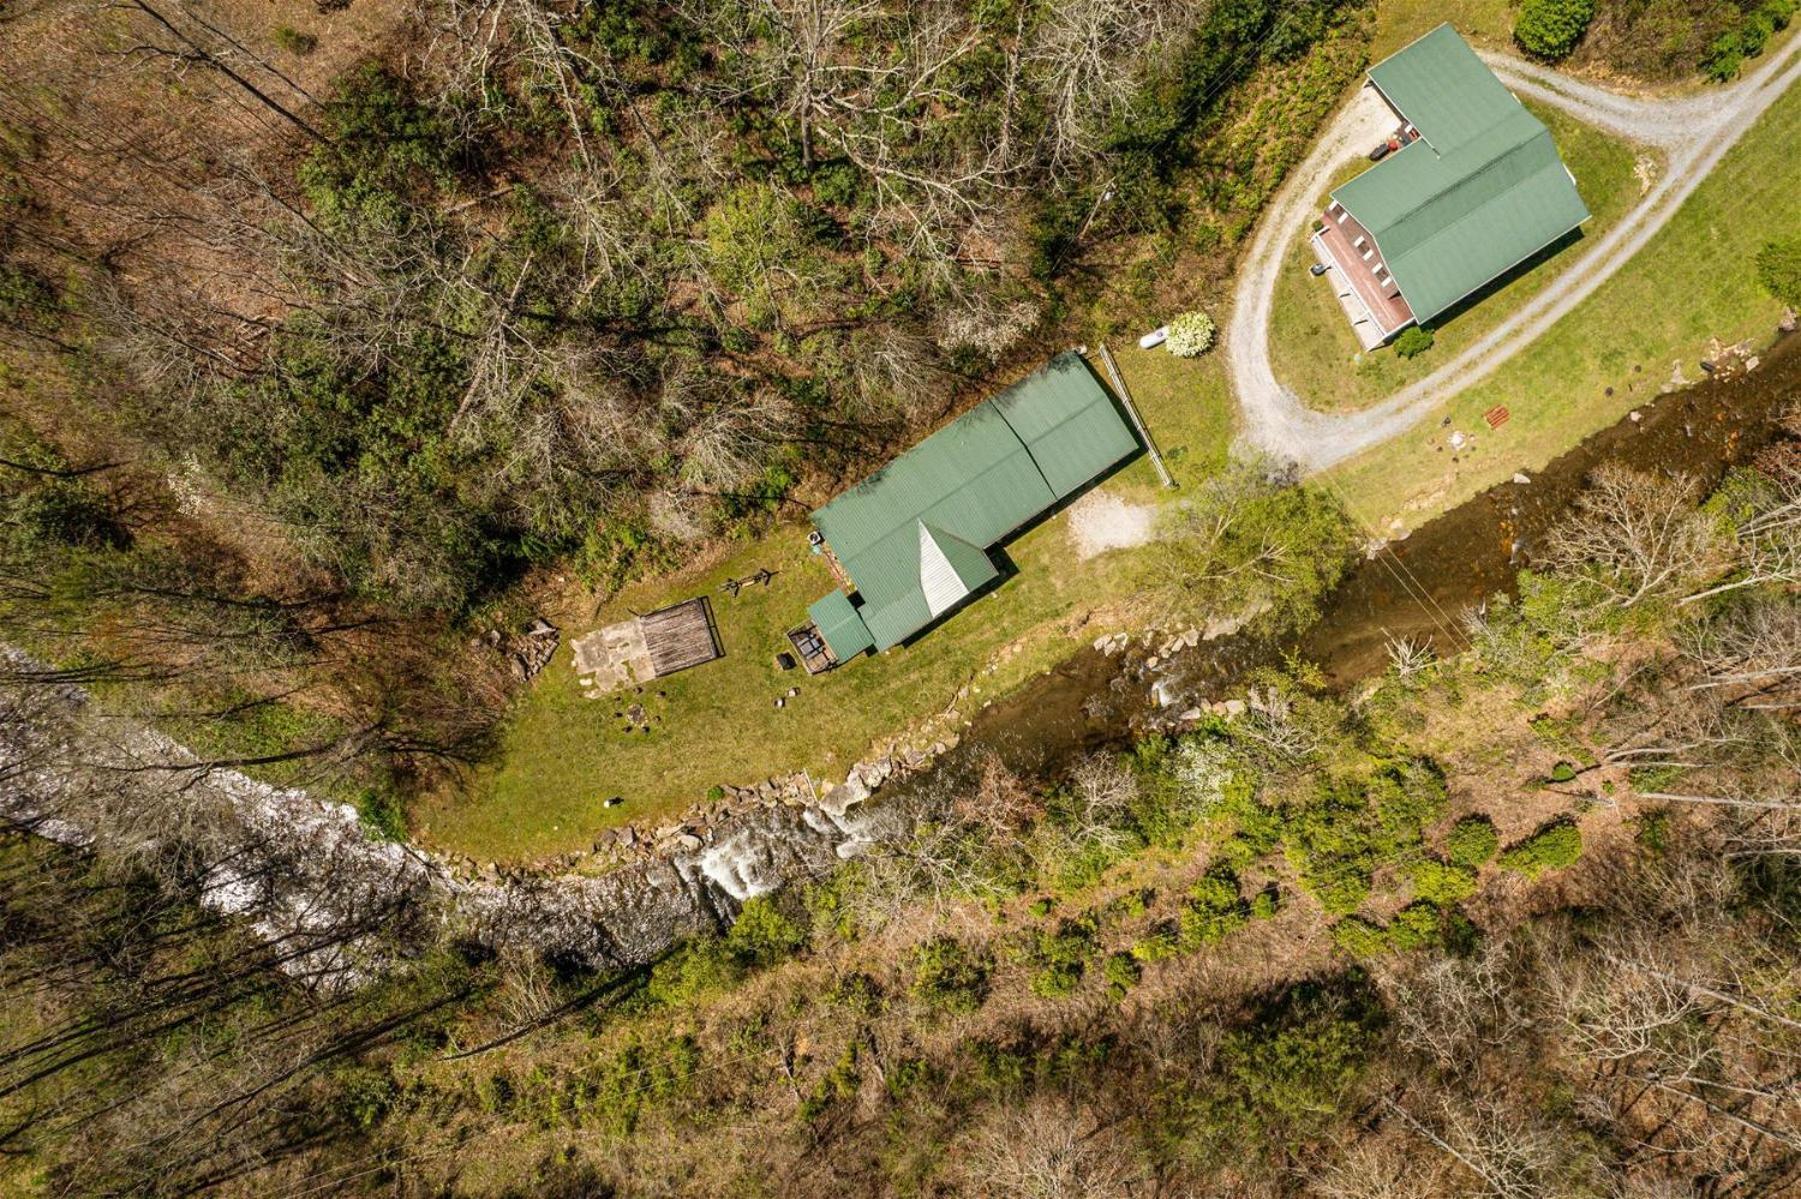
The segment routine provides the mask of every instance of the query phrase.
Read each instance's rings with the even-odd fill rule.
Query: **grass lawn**
[[[1688,379],[1701,378],[1698,362],[1710,338],[1766,344],[1782,309],[1756,282],[1752,256],[1769,239],[1801,229],[1795,198],[1801,191],[1801,89],[1791,89],[1734,148],[1650,244],[1577,309],[1483,383],[1466,391],[1448,406],[1450,429],[1433,418],[1331,472],[1357,513],[1374,526],[1399,517],[1409,528],[1523,469],[1534,470],[1590,434],[1655,398],[1678,361]],[[1477,435],[1475,451],[1454,456],[1441,446],[1452,429]],[[1510,408],[1511,421],[1491,433],[1481,414],[1498,404]]]
[[[527,860],[589,847],[600,829],[623,822],[657,824],[702,800],[714,784],[744,784],[806,768],[822,786],[837,781],[872,748],[943,712],[959,688],[974,679],[984,698],[997,697],[1112,627],[1135,588],[1136,555],[1118,550],[1078,563],[1059,514],[1006,546],[1018,573],[914,643],[814,678],[773,665],[787,629],[803,621],[807,604],[834,587],[827,569],[806,548],[804,524],[787,524],[706,568],[630,588],[605,607],[599,620],[568,628],[569,635],[696,594],[712,595],[727,657],[643,687],[590,701],[578,686],[566,644],[511,714],[498,764],[479,772],[463,792],[425,799],[411,812],[414,831],[426,844],[501,861]],[[1214,357],[1188,362],[1133,347],[1115,352],[1142,414],[1177,478],[1192,479],[1222,463],[1232,432],[1232,412],[1221,362]],[[1106,483],[1107,488],[1138,502],[1165,496],[1142,456]],[[770,585],[725,597],[718,584],[764,567],[778,572]],[[632,702],[643,704],[653,724],[650,733],[629,732],[616,712]],[[794,685],[801,691],[778,710],[774,701]],[[609,810],[601,803],[615,794],[626,801]]]
[[[1399,357],[1390,346],[1364,353],[1329,283],[1307,272],[1315,260],[1309,239],[1298,235],[1285,259],[1275,293],[1271,325],[1271,353],[1276,375],[1311,406],[1323,410],[1353,410],[1375,403],[1424,375],[1511,315],[1579,259],[1585,248],[1627,212],[1642,192],[1632,172],[1638,151],[1631,145],[1549,109],[1528,105],[1550,128],[1593,216],[1577,239],[1563,244],[1436,322],[1434,348],[1409,360]],[[1345,172],[1346,180],[1372,164],[1363,162]],[[1315,209],[1323,209],[1327,197],[1321,196]]]
[[[1378,32],[1371,49],[1371,63],[1379,61],[1440,24],[1449,20],[1466,39],[1479,46],[1506,48],[1511,44],[1511,34],[1515,12],[1511,0],[1382,0],[1378,8]]]

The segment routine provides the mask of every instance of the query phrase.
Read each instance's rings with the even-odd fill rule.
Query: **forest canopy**
[[[234,247],[269,272],[256,285],[287,306],[260,359],[221,370],[163,315],[127,318],[116,367],[141,380],[129,417],[145,437],[267,514],[309,558],[385,605],[455,612],[491,596],[527,566],[567,560],[595,582],[617,580],[643,552],[685,544],[782,505],[800,481],[940,415],[1084,287],[1083,258],[1123,238],[1199,247],[1230,240],[1249,222],[1282,168],[1258,127],[1218,138],[1239,84],[1264,65],[1281,72],[1358,21],[1358,6],[1271,2],[900,5],[850,0],[803,6],[730,3],[577,5],[508,0],[437,8],[429,45],[403,69],[370,63],[344,77],[309,124],[317,133],[291,188],[243,168],[235,184],[260,214],[230,231]],[[1329,105],[1337,76],[1295,82]],[[119,296],[134,311],[151,297]]]

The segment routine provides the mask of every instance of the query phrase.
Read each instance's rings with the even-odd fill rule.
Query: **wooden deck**
[[[1385,340],[1413,321],[1413,315],[1396,282],[1388,271],[1373,240],[1356,220],[1334,203],[1328,206],[1323,218],[1324,227],[1317,236],[1317,242],[1330,258],[1337,285],[1342,288],[1347,285],[1379,334],[1378,340]]]
[[[702,596],[645,615],[638,618],[654,677],[662,677],[723,657],[724,651],[709,599]]]

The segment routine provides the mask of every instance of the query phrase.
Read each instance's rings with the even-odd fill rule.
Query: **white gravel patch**
[[[1154,537],[1155,506],[1130,504],[1105,491],[1094,491],[1078,500],[1068,511],[1069,538],[1079,560],[1086,560],[1109,550],[1136,547],[1148,542]]]

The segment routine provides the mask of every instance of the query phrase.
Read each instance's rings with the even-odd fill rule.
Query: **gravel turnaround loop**
[[[1649,242],[1769,106],[1801,77],[1801,35],[1790,36],[1751,73],[1732,84],[1678,97],[1643,97],[1612,92],[1504,54],[1485,53],[1481,56],[1516,94],[1550,105],[1608,132],[1664,151],[1667,160],[1661,173],[1636,206],[1530,303],[1432,373],[1367,410],[1339,415],[1314,411],[1276,379],[1269,356],[1269,331],[1276,281],[1292,240],[1307,228],[1314,203],[1343,163],[1366,147],[1369,114],[1361,86],[1280,192],[1259,226],[1239,275],[1232,315],[1224,336],[1228,372],[1242,412],[1244,441],[1310,471],[1320,471],[1399,434],[1466,388],[1489,376],[1587,298]]]

